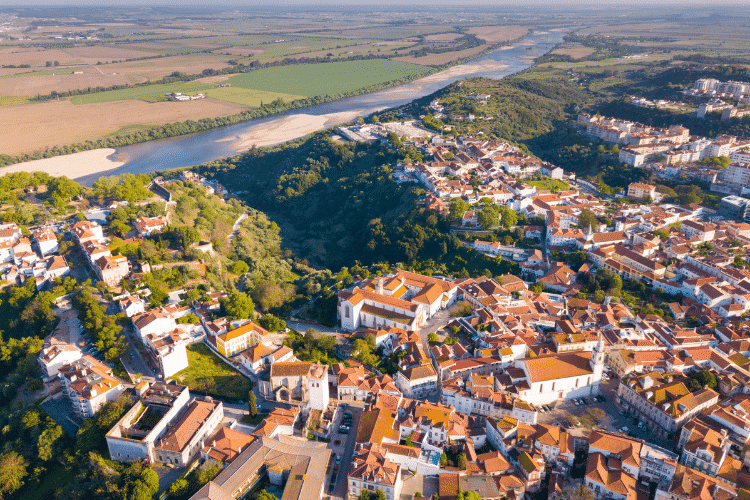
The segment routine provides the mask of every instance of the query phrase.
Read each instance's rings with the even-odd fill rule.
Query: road
[[[238,217],[233,226],[232,231],[228,237],[228,241],[231,243],[232,241],[236,236],[240,227],[241,223],[248,217],[248,213],[244,213]]]
[[[342,418],[344,411],[350,411],[353,415],[353,419],[351,429],[349,435],[335,433],[328,447],[336,453],[343,455],[339,467],[336,480],[336,486],[333,494],[329,498],[337,500],[348,498],[348,482],[347,478],[349,470],[353,460],[355,444],[356,444],[356,430],[359,426],[362,410],[357,407],[350,406],[346,407],[341,407],[336,421],[333,426],[334,429],[338,429],[340,425],[340,419]],[[336,439],[347,439],[338,446],[334,444]],[[325,493],[329,491],[326,486]]]
[[[441,309],[419,329],[419,333],[425,352],[429,354],[430,347],[428,337],[430,333],[434,332],[436,333],[447,325],[451,320],[448,310]]]
[[[121,356],[121,360],[126,370],[133,380],[135,375],[139,373],[147,380],[152,379],[156,380],[162,378],[161,374],[142,354],[141,349],[144,349],[139,335],[131,325],[126,325],[123,330],[129,344],[129,348],[126,354]]]

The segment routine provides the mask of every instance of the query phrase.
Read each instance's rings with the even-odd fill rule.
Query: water
[[[187,167],[239,154],[231,147],[238,135],[294,115],[320,115],[361,110],[359,116],[366,116],[381,108],[392,108],[404,105],[418,98],[426,96],[459,80],[478,76],[499,79],[527,68],[534,63],[520,59],[525,56],[542,54],[562,41],[563,32],[540,32],[532,34],[511,49],[494,51],[470,61],[471,63],[492,60],[508,65],[505,69],[498,71],[484,71],[456,76],[447,76],[442,80],[425,85],[413,82],[389,89],[254,120],[190,135],[164,139],[117,148],[111,158],[126,157],[128,161],[118,169],[75,179],[81,184],[89,186],[102,175],[117,175],[125,173],[150,173],[155,171]]]

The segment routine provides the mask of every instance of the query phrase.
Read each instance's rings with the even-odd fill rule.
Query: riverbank
[[[0,173],[5,174],[20,172],[44,172],[52,176],[65,176],[74,179],[90,175],[99,174],[119,168],[126,163],[123,159],[112,159],[117,150],[111,148],[99,149],[31,161],[7,166],[0,169]]]
[[[249,150],[252,146],[261,147],[271,146],[299,138],[329,127],[346,123],[354,120],[366,113],[371,113],[387,109],[385,107],[370,109],[360,109],[343,112],[318,115],[304,114],[296,114],[279,118],[250,128],[246,133],[240,134],[233,138],[222,139],[221,141],[234,141],[231,147],[237,153]],[[492,60],[486,60],[478,62],[458,65],[412,82],[408,91],[410,94],[420,91],[429,85],[454,77],[481,72],[501,71],[507,68],[507,64]],[[390,98],[398,98],[400,93],[407,92],[405,89],[393,88],[382,93]]]

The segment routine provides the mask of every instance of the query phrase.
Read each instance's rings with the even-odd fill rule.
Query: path
[[[97,70],[100,74],[105,75],[105,73],[101,71],[101,69],[94,65],[89,65],[92,67]]]
[[[228,237],[228,241],[231,243],[232,241],[236,236],[242,222],[243,221],[248,218],[248,214],[246,213],[242,213],[244,214],[240,215],[233,225],[232,232]]]

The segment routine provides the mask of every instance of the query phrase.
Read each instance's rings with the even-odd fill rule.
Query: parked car
[[[627,426],[624,426],[620,428],[620,431],[624,433],[627,433],[629,430]]]

